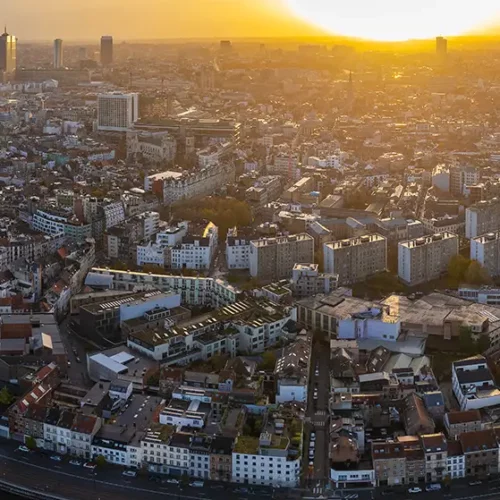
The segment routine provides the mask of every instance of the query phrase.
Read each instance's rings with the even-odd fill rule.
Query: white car
[[[93,470],[96,468],[96,465],[90,462],[85,462],[87,463],[84,463],[83,467],[86,468]]]
[[[137,476],[137,472],[133,470],[126,470],[122,472],[123,477],[124,476],[131,477],[135,477]]]
[[[310,449],[314,449],[315,447],[315,441],[312,441],[312,439],[309,443],[309,447]]]
[[[179,480],[175,479],[168,479],[167,478],[166,483],[173,484],[179,484]]]
[[[311,433],[310,437],[311,441],[315,441],[316,440],[316,436],[315,432],[311,432]]]
[[[310,460],[313,460],[314,458],[314,450],[312,449],[309,450],[309,454],[308,456]]]
[[[319,369],[320,368],[316,367],[315,372],[315,376],[318,377],[319,375]]]
[[[29,453],[30,451],[31,450],[27,447],[23,445],[20,446],[16,449],[19,451],[20,451]]]
[[[409,489],[408,488],[408,493],[412,494],[421,493],[422,491],[422,489],[418,487],[413,487]]]
[[[50,456],[50,459],[56,461],[60,462],[61,461],[61,457],[58,455],[54,455]]]
[[[313,461],[309,461],[309,466],[312,467],[314,466],[314,462]]]
[[[189,486],[193,487],[202,488],[204,486],[204,482],[202,481],[193,481],[189,483]]]
[[[315,387],[313,394],[313,399],[317,400],[318,398],[318,391]]]
[[[81,466],[82,464],[82,462],[73,459],[69,461],[69,464],[77,466]]]

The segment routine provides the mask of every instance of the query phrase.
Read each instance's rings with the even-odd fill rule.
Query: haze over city
[[[130,0],[99,0],[77,1],[49,0],[42,2],[35,0],[23,0],[21,15],[18,2],[5,2],[0,16],[23,40],[50,40],[54,34],[68,40],[88,40],[105,32],[112,32],[117,39],[125,40],[144,39],[235,37],[287,37],[328,35],[341,35],[374,40],[403,40],[415,38],[432,38],[439,35],[459,35],[485,32],[493,35],[500,8],[495,0],[483,0],[478,4],[469,1],[435,0],[408,1],[388,0],[377,1],[363,0],[340,1],[332,0]]]

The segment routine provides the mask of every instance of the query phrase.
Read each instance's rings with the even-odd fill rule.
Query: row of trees
[[[463,283],[474,285],[484,285],[491,284],[492,280],[487,271],[478,261],[467,258],[459,254],[451,257],[448,267],[448,277],[450,282],[450,286],[456,287]]]

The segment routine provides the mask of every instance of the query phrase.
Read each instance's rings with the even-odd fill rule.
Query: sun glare
[[[395,41],[430,38],[440,35],[460,35],[490,24],[500,13],[500,0],[480,0],[476,1],[462,0],[286,0],[292,11],[301,18],[334,34],[374,40]]]

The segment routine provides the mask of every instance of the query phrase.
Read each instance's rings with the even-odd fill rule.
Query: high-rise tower
[[[101,36],[100,60],[102,65],[105,66],[111,65],[113,62],[113,36]]]
[[[0,37],[0,71],[7,73],[11,73],[15,71],[17,67],[17,41],[16,37],[7,33],[7,29],[5,28],[4,33]]]
[[[55,69],[60,69],[63,65],[63,40],[61,39],[55,39],[54,42],[54,55],[53,64]]]

